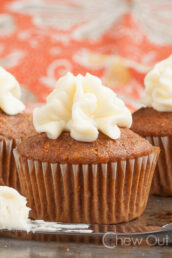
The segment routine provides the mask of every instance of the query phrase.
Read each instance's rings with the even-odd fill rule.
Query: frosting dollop
[[[170,57],[156,64],[152,70],[146,75],[145,80],[145,95],[142,101],[143,104],[149,107],[153,107],[156,110],[162,112],[171,112],[172,110],[172,54]]]
[[[0,68],[0,107],[6,114],[11,115],[15,115],[22,112],[25,108],[24,104],[19,100],[19,99],[21,95],[21,90],[19,85],[17,81],[14,76],[1,67]]]
[[[47,103],[43,106],[34,110],[33,117],[33,121],[36,131],[40,133],[45,131],[49,139],[56,139],[62,132],[64,130],[70,131],[71,137],[79,141],[91,142],[96,140],[98,136],[98,130],[113,139],[118,139],[120,136],[120,130],[118,126],[123,127],[130,127],[132,122],[132,117],[130,112],[121,99],[118,98],[114,91],[102,85],[101,80],[95,76],[87,73],[86,76],[79,75],[75,76],[68,72],[64,77],[62,77],[57,81],[55,89],[47,98]]]
[[[13,188],[5,186],[0,186],[0,228],[11,229],[22,229],[29,230],[28,221],[29,213],[30,209],[26,205],[27,202],[25,197],[21,195]]]

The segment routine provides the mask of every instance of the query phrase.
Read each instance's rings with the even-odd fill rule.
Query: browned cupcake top
[[[39,134],[28,138],[18,145],[18,150],[21,155],[30,159],[39,160],[43,162],[60,163],[80,164],[101,163],[111,162],[119,160],[125,160],[131,158],[139,157],[151,153],[154,147],[147,141],[143,138],[136,134],[130,130],[125,128],[121,128],[121,137],[117,140],[113,140],[101,133],[100,132],[97,140],[93,142],[81,142],[77,141],[70,137],[69,132],[63,132],[59,138],[55,140],[48,139],[45,134]]]
[[[24,113],[15,115],[8,115],[4,113],[4,112],[0,110],[0,136],[2,137],[6,137],[12,139],[21,139],[31,135],[35,134],[35,130],[33,126],[32,120],[32,116],[33,115]]]
[[[152,108],[141,108],[133,114],[133,123],[131,129],[135,132],[143,136],[167,136],[172,135],[172,112],[159,112]]]

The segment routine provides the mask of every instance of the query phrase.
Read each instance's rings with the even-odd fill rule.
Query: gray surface
[[[102,245],[90,244],[79,243],[57,242],[43,242],[24,240],[19,240],[1,237],[0,238],[0,258],[35,258],[48,257],[52,258],[57,257],[64,257],[77,258],[82,257],[86,258],[109,257],[116,257],[120,258],[127,257],[131,258],[140,257],[154,257],[158,258],[161,257],[165,258],[172,257],[172,247],[168,246],[158,247],[160,246],[151,247],[144,244],[138,247],[132,247],[134,246],[126,247],[120,247],[119,244],[116,248],[110,249],[106,248]],[[143,215],[138,219],[131,222],[120,225],[127,228],[133,226],[137,229],[137,227],[142,229],[151,226],[160,226],[172,222],[172,198],[150,197],[147,208]]]
[[[125,225],[142,226],[161,226],[168,223],[172,223],[172,197],[168,197],[168,198],[163,197],[151,196],[149,199],[146,210],[145,211],[143,215],[136,220],[130,222],[125,224]]]
[[[14,240],[6,239],[8,240],[1,239],[0,246],[0,258],[7,258],[11,257],[16,258],[36,258],[40,257],[43,258],[48,257],[52,258],[57,257],[64,257],[77,258],[81,257],[88,258],[112,257],[116,257],[120,258],[125,257],[133,258],[138,257],[149,257],[149,258],[153,257],[160,258],[158,257],[171,258],[172,256],[172,248],[168,247],[146,247],[146,246],[138,248],[134,247],[119,247],[112,249],[108,249],[104,247],[99,245],[66,243],[56,243],[54,242],[48,243],[29,241]]]

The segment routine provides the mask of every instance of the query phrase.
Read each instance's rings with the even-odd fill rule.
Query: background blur
[[[139,100],[143,95],[144,89],[143,80],[145,75],[151,68],[153,64],[169,56],[172,52],[172,1],[166,0],[85,0],[0,0],[0,64],[14,75],[23,87],[23,97],[24,101],[30,103],[43,102],[48,94],[53,88],[57,79],[69,70],[75,74],[89,72],[100,77],[103,81],[105,85],[115,90],[124,100],[131,109],[136,109],[139,105]],[[30,108],[34,107],[34,104],[29,104]]]

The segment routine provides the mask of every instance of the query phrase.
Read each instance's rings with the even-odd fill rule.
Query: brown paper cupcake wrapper
[[[152,145],[160,147],[161,150],[157,165],[155,171],[152,183],[151,190],[151,194],[153,194],[165,196],[172,196],[172,137],[170,136],[165,136],[161,137],[146,137],[146,138]]]
[[[5,138],[6,137],[1,137],[0,140],[0,185],[4,185],[8,186],[13,187],[18,190],[20,190],[19,187],[19,181],[16,166],[15,160],[14,159],[13,150],[20,141],[21,140],[14,141],[16,140]]]
[[[38,219],[75,223],[111,224],[128,221],[140,216],[144,210],[147,202],[153,175],[159,152],[158,148],[154,147],[154,151],[150,155],[128,160],[111,163],[95,164],[61,164],[49,163],[31,160],[21,156],[15,148],[14,152],[21,188],[21,193],[28,198],[28,206],[32,209],[31,214],[31,218]]]

